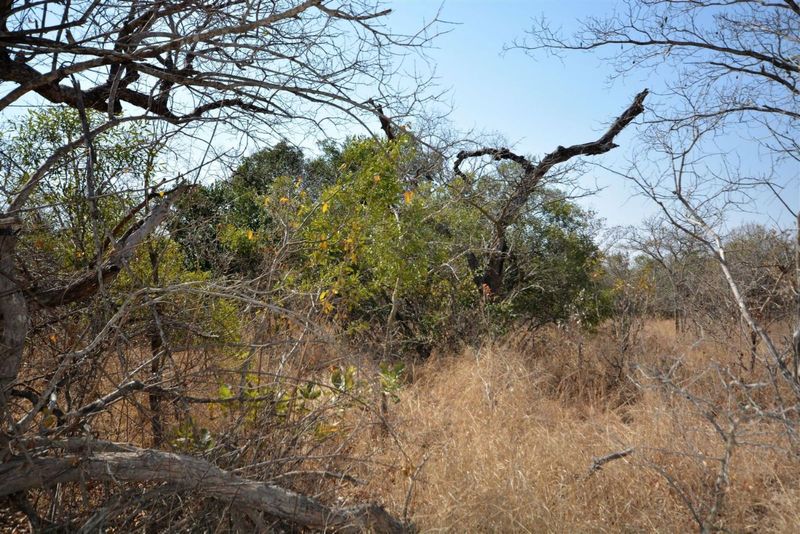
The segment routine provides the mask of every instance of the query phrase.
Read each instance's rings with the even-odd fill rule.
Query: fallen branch
[[[633,453],[635,449],[632,447],[618,451],[599,457],[593,458],[593,461],[587,472],[586,476],[587,478],[592,475],[606,464],[612,461],[626,457]]]
[[[171,484],[181,489],[196,491],[201,494],[246,509],[260,511],[307,528],[348,533],[362,532],[401,533],[409,532],[411,528],[388,514],[382,506],[375,504],[360,505],[346,508],[331,508],[317,500],[274,485],[242,478],[221,469],[202,459],[150,449],[131,448],[129,452],[92,452],[91,442],[86,442],[86,453],[52,457],[25,458],[18,456],[0,465],[0,498],[36,488],[52,487],[58,484],[89,481],[120,482],[162,482]]]

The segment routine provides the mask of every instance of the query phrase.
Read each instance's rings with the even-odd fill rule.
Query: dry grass
[[[217,447],[211,452],[216,462],[245,476],[277,482],[339,505],[378,500],[399,516],[405,512],[422,532],[685,532],[699,529],[692,511],[704,518],[712,502],[724,446],[711,421],[726,427],[742,399],[724,383],[732,377],[755,383],[768,377],[742,369],[740,353],[725,344],[686,335],[676,338],[670,322],[647,322],[626,352],[607,329],[593,335],[553,329],[532,336],[512,335],[503,342],[454,354],[434,356],[413,370],[397,404],[389,403],[387,425],[381,424],[380,403],[372,388],[375,366],[367,356],[339,358],[345,351],[323,346],[306,346],[286,365],[279,359],[265,357],[252,361],[253,380],[272,380],[279,371],[304,380],[327,381],[330,363],[356,365],[364,385],[352,397],[324,395],[312,403],[314,410],[283,420],[275,416],[269,404],[222,408],[213,404],[191,405],[192,421],[212,430]],[[757,419],[739,422],[739,445],[733,450],[729,482],[715,526],[734,532],[799,532],[800,461],[790,453],[781,426]],[[178,357],[170,369],[191,384],[192,395],[214,397],[220,382],[238,377],[242,358],[206,357]],[[148,445],[150,437],[144,392],[95,419],[93,427],[116,439]],[[631,447],[636,451],[588,475],[593,458]],[[668,371],[672,382],[708,404],[693,403],[652,377]],[[185,521],[189,532],[201,513],[189,508],[169,521]],[[101,380],[119,383],[124,371],[109,364]],[[764,405],[775,394],[771,389],[754,391]],[[152,517],[169,515],[166,508],[153,507]],[[336,429],[320,438],[319,425]],[[342,474],[339,479],[314,475],[321,472]]]
[[[404,509],[409,482],[415,478],[410,510],[412,518],[423,532],[604,532],[637,531],[684,532],[698,529],[686,500],[703,516],[711,502],[724,445],[705,416],[684,399],[643,384],[611,387],[597,351],[609,349],[608,339],[601,335],[585,341],[579,370],[573,344],[553,332],[549,342],[530,353],[503,345],[430,361],[416,370],[415,382],[405,391],[401,402],[392,408],[391,419],[411,461],[403,460],[394,452],[385,452],[386,461],[403,467],[376,472],[362,494],[379,498],[398,513]],[[717,525],[733,531],[798,531],[800,515],[794,503],[800,494],[799,464],[777,448],[744,446],[734,449],[729,487]],[[702,392],[724,404],[725,393],[708,369],[725,356],[709,345],[677,343],[666,326],[653,323],[643,332],[634,359],[666,366],[666,354],[683,350],[683,375],[694,377]],[[748,441],[782,446],[780,429],[756,422],[744,427]],[[593,457],[635,446],[635,453],[586,476]],[[361,444],[371,449],[394,450],[389,442]]]

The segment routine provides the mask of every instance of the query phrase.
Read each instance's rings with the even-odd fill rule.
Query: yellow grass
[[[590,371],[576,369],[563,342],[529,353],[503,345],[430,361],[416,370],[416,380],[390,410],[395,431],[411,461],[401,459],[388,439],[361,443],[364,448],[383,449],[387,460],[394,459],[399,469],[375,470],[362,495],[380,499],[398,514],[405,508],[408,486],[414,481],[409,513],[422,532],[618,532],[622,531],[687,532],[698,528],[679,492],[683,492],[702,516],[710,503],[724,445],[707,420],[686,400],[649,387],[637,388],[635,398],[605,392],[605,397],[587,392],[603,390],[602,366],[585,364]],[[800,492],[800,464],[777,449],[741,446],[734,449],[730,484],[717,525],[733,531],[763,531],[796,532],[800,525],[796,503]],[[687,374],[698,374],[719,356],[709,347],[696,347],[685,353]],[[664,325],[651,325],[644,334],[640,348],[656,345],[667,351],[678,348]],[[779,428],[757,422],[746,428],[753,441],[783,446]],[[633,455],[610,463],[590,476],[586,473],[594,457],[634,446]],[[702,389],[712,397],[725,395],[713,389],[713,378],[701,379]],[[610,348],[594,340],[583,351]],[[658,355],[637,354],[637,358],[658,361]],[[562,389],[553,381],[573,382]],[[558,332],[550,340],[560,340]]]
[[[248,449],[239,474],[281,483],[340,506],[378,500],[396,515],[407,514],[421,532],[687,532],[699,530],[689,506],[704,520],[713,502],[724,444],[711,422],[727,430],[731,415],[741,416],[741,396],[724,383],[735,378],[747,382],[767,382],[766,373],[744,369],[736,348],[687,334],[676,337],[670,322],[649,322],[623,358],[618,341],[605,329],[593,335],[553,329],[532,336],[510,335],[504,342],[434,357],[414,367],[397,403],[389,403],[386,425],[379,425],[378,402],[368,386],[354,402],[316,401],[323,421],[342,423],[339,430],[320,441],[315,435],[316,421],[298,417],[295,425],[280,426],[265,405],[263,416],[245,418],[242,411],[201,404],[191,407],[193,420],[235,443],[265,443]],[[728,487],[715,526],[734,532],[800,532],[800,461],[790,453],[782,426],[759,419],[739,421],[739,443],[733,450]],[[118,403],[109,415],[97,418],[93,423],[110,437],[148,445],[150,440],[145,395],[141,393],[137,403]],[[238,369],[239,361],[178,359],[181,374],[189,379],[193,396],[214,396],[219,383],[229,379],[226,368]],[[324,381],[336,352],[313,348],[293,362],[297,376]],[[593,458],[630,448],[635,452],[589,475]],[[651,376],[669,371],[673,382],[707,404],[696,404]],[[284,478],[282,471],[304,472],[340,472],[355,479],[338,481],[299,475]],[[374,372],[368,359],[352,360],[367,381]],[[264,358],[251,368],[268,376],[275,364]],[[751,392],[765,404],[775,395],[771,388]],[[287,456],[314,457],[291,464],[269,462]],[[618,374],[618,363],[625,363],[625,377]]]

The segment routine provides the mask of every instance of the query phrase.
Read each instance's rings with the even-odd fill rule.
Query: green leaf
[[[219,398],[222,400],[230,399],[234,397],[232,390],[228,385],[223,383],[219,385],[218,392]]]

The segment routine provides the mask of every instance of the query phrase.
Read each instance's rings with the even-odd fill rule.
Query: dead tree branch
[[[612,461],[624,458],[632,454],[636,450],[632,447],[622,450],[613,452],[603,456],[593,458],[592,463],[589,468],[586,475],[587,478],[604,467],[603,466]]]
[[[633,101],[625,111],[617,117],[604,134],[596,140],[567,147],[559,146],[536,163],[505,148],[494,148],[488,147],[470,151],[459,151],[454,162],[454,174],[466,181],[470,180],[461,167],[467,159],[491,156],[494,161],[511,161],[519,165],[523,172],[522,177],[506,200],[492,217],[495,230],[494,246],[488,257],[483,273],[476,281],[480,287],[486,286],[492,295],[499,295],[502,290],[504,263],[507,250],[506,231],[519,217],[524,207],[543,179],[555,166],[580,156],[590,156],[603,154],[617,147],[614,141],[617,135],[637,117],[644,112],[644,101],[650,91],[645,89],[636,95]]]
[[[241,478],[217,467],[202,459],[154,450],[130,448],[130,452],[93,452],[83,455],[71,454],[63,457],[18,458],[0,464],[0,496],[12,495],[30,489],[80,481],[127,482],[165,482],[181,488],[201,492],[208,497],[263,512],[308,528],[354,533],[367,531],[393,533],[409,532],[409,528],[386,512],[383,507],[373,504],[337,509],[326,506],[317,500],[274,485]]]

